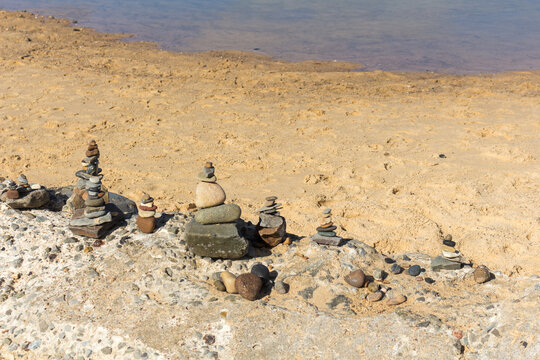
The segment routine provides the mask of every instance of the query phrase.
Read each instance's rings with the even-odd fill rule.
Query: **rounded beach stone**
[[[474,278],[475,282],[479,284],[487,282],[490,278],[491,276],[490,272],[488,268],[482,265],[475,269],[473,273]]]
[[[371,293],[367,295],[366,299],[371,302],[376,302],[381,300],[384,294],[380,291],[376,291],[376,292]]]
[[[389,305],[398,305],[403,303],[407,300],[406,296],[405,296],[401,294],[398,294],[388,300],[387,303]]]
[[[289,285],[285,283],[282,281],[277,281],[274,286],[275,290],[280,294],[286,294],[289,290]]]
[[[253,265],[250,271],[253,275],[254,274],[263,279],[268,280],[270,279],[270,272],[268,268],[264,265],[260,263],[257,263]]]
[[[373,282],[370,282],[367,287],[369,292],[373,293],[378,291],[380,288],[380,287],[377,283]]]
[[[203,224],[211,224],[226,223],[233,222],[239,219],[241,215],[241,209],[238,205],[234,204],[222,204],[224,205],[215,206],[208,208],[198,210],[195,214],[194,218],[198,223]]]
[[[356,270],[345,276],[345,281],[350,285],[359,288],[363,286],[365,282],[365,275],[363,271],[361,270]]]
[[[199,182],[196,189],[196,195],[195,202],[196,206],[200,209],[216,206],[223,204],[226,198],[226,194],[220,185],[216,183],[203,182]]]
[[[419,275],[421,271],[421,267],[418,265],[412,265],[408,270],[409,275],[414,276],[415,276]]]
[[[395,263],[393,264],[392,264],[391,268],[391,272],[394,274],[400,274],[403,270],[401,266],[396,263]]]
[[[241,296],[246,299],[251,301],[256,300],[260,290],[261,290],[263,284],[261,278],[254,274],[246,273],[247,274],[242,274],[237,277],[235,283],[236,289]]]
[[[237,293],[235,281],[236,281],[236,276],[228,271],[223,271],[225,272],[221,272],[221,280],[225,286],[227,292],[232,294],[236,294]]]
[[[144,233],[151,233],[154,231],[155,227],[155,217],[144,217],[138,216],[137,219],[137,225],[140,231]]]
[[[226,287],[222,281],[218,280],[215,280],[214,279],[213,284],[216,288],[219,291],[224,292],[226,291]]]

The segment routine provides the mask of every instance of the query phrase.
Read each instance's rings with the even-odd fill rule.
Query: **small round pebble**
[[[419,275],[421,271],[421,267],[418,265],[412,265],[408,270],[409,275],[413,276],[417,276]]]
[[[356,270],[345,276],[344,280],[350,285],[359,288],[363,286],[364,286],[365,280],[365,275],[363,271],[361,270]]]
[[[389,305],[398,305],[404,303],[407,299],[404,295],[400,294],[398,294],[388,300],[387,303]]]
[[[222,281],[216,280],[215,281],[214,279],[213,284],[216,288],[218,291],[225,292],[226,290],[225,286]]]
[[[370,282],[367,287],[369,292],[373,293],[378,291],[380,287],[379,285],[373,282]]]
[[[289,285],[285,283],[282,281],[277,281],[274,286],[275,290],[280,294],[286,294],[289,290]]]
[[[395,260],[392,259],[388,257],[387,257],[383,260],[387,263],[390,264],[395,263]]]
[[[392,264],[391,268],[391,272],[394,274],[400,274],[403,270],[401,266],[396,263],[395,263],[393,264]]]
[[[366,299],[371,302],[376,302],[381,300],[384,294],[382,292],[378,291],[371,293],[367,295]]]
[[[429,277],[427,277],[423,280],[429,284],[431,284],[435,283],[435,280]]]
[[[475,282],[479,284],[487,282],[490,278],[491,276],[490,272],[488,268],[482,265],[480,266],[474,270],[474,274],[473,272]]]
[[[380,281],[384,279],[386,275],[386,274],[383,270],[377,269],[376,268],[373,272],[373,276],[375,280],[379,280]]]
[[[253,274],[254,274],[263,279],[268,280],[270,279],[270,274],[269,270],[264,264],[260,263],[257,263],[253,265],[250,272]]]

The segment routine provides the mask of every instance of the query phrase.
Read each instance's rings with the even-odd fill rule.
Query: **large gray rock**
[[[195,221],[201,224],[209,224],[228,223],[233,222],[239,219],[241,215],[241,209],[238,205],[234,204],[225,204],[217,206],[208,208],[200,209],[195,213]]]
[[[137,214],[138,212],[137,208],[137,204],[133,201],[121,195],[115,193],[109,192],[108,197],[109,195],[109,203],[113,204],[120,210],[125,214]]]
[[[18,199],[4,199],[7,205],[14,209],[34,209],[39,208],[45,205],[49,202],[49,195],[46,189],[40,189],[39,190],[35,190]]]
[[[242,236],[241,231],[242,226],[240,222],[221,224],[211,224],[209,225],[201,224],[193,219],[186,227],[185,236],[185,240],[190,251],[199,256],[206,257],[217,258],[234,259],[243,257],[247,253],[248,247],[248,241]]]

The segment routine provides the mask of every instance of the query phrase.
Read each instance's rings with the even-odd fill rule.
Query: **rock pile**
[[[105,193],[102,191],[101,184],[102,175],[98,176],[91,176],[86,183],[85,189],[87,194],[87,198],[84,202],[84,208],[76,209],[70,222],[70,230],[75,234],[95,238],[99,238],[103,236],[121,220],[123,219],[123,214],[112,204],[106,204],[104,197]]]
[[[264,206],[256,211],[259,213],[259,221],[256,227],[257,232],[261,238],[268,246],[273,247],[279,244],[284,240],[286,233],[286,222],[284,217],[280,216],[279,210],[281,209],[281,203],[276,203],[277,197],[275,196],[270,196],[265,199]]]
[[[338,228],[333,224],[332,219],[331,209],[327,208],[328,209],[323,210],[323,215],[320,226],[316,228],[317,233],[311,236],[312,240],[321,245],[333,245],[338,246],[341,244],[342,238],[337,236],[335,230]]]
[[[157,207],[154,204],[154,199],[147,194],[144,195],[139,206],[139,211],[137,221],[137,225],[140,230],[144,233],[152,233],[154,230],[156,221],[155,216]]]
[[[4,201],[9,206],[14,209],[34,209],[39,208],[45,205],[49,202],[50,198],[47,190],[38,184],[34,184],[30,185],[25,175],[21,174],[17,179],[18,184],[11,180],[5,180],[0,193],[0,200]]]
[[[199,182],[196,189],[196,198],[195,203],[198,209],[193,220],[186,226],[185,238],[188,248],[196,255],[214,258],[222,258],[233,259],[240,258],[246,254],[248,249],[248,242],[243,236],[245,229],[240,219],[241,213],[240,206],[233,204],[224,204],[226,197],[224,190],[217,182],[214,166],[211,162],[207,162],[198,177]]]
[[[461,253],[455,249],[455,243],[452,239],[452,235],[447,234],[442,241],[442,255],[432,259],[431,266],[433,271],[448,270],[456,270],[460,269],[462,265],[461,261],[462,261]]]
[[[76,177],[79,178],[71,196],[67,201],[63,209],[64,211],[72,213],[78,209],[84,208],[87,197],[86,189],[86,185],[90,178],[94,176],[98,176],[102,179],[101,170],[99,167],[99,158],[100,154],[96,140],[91,140],[88,145],[84,158],[81,163],[82,169],[75,173]],[[108,191],[102,184],[101,190],[104,194],[102,197],[106,204],[108,201]]]

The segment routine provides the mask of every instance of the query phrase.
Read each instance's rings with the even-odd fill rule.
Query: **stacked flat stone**
[[[17,177],[17,183],[9,179],[4,182],[5,186],[0,195],[0,200],[5,201],[8,206],[15,209],[32,209],[39,208],[47,204],[50,200],[49,195],[46,189],[41,187],[39,184],[34,184],[30,185],[25,175],[22,174]]]
[[[86,186],[90,178],[96,176],[102,178],[101,171],[99,167],[99,158],[100,154],[98,146],[95,140],[91,140],[88,145],[85,155],[85,158],[81,161],[82,170],[77,171],[75,174],[78,180],[72,195],[67,201],[63,211],[72,212],[78,209],[84,208],[88,195],[86,192]],[[101,190],[104,194],[103,198],[106,204],[108,201],[108,192],[104,186],[102,186]]]
[[[147,194],[144,195],[139,206],[139,210],[138,214],[137,223],[138,228],[144,233],[152,233],[154,230],[156,221],[155,216],[157,207],[154,204],[154,199]]]
[[[327,209],[323,210],[321,223],[319,227],[317,227],[317,233],[310,238],[317,243],[323,245],[333,245],[338,246],[341,244],[342,238],[337,236],[335,230],[338,228],[333,224],[332,219],[331,209]]]
[[[281,203],[276,203],[277,197],[275,196],[270,196],[265,199],[263,207],[257,210],[259,217],[259,221],[256,228],[261,238],[268,246],[273,247],[279,244],[284,240],[286,233],[286,220],[280,215],[279,211],[281,208]]]
[[[449,260],[456,261],[460,261],[461,259],[461,255],[460,251],[456,250],[455,247],[455,243],[452,239],[452,235],[448,234],[449,235],[446,235],[442,242],[442,256],[447,259]]]
[[[447,270],[456,270],[461,268],[462,264],[462,258],[461,254],[455,247],[455,243],[452,239],[452,235],[448,234],[442,241],[442,255],[436,257],[432,259],[431,263],[431,267],[433,271]]]
[[[98,238],[102,236],[120,220],[123,218],[123,214],[112,204],[107,204],[104,198],[105,194],[102,190],[101,176],[91,176],[86,182],[85,190],[87,195],[83,208],[75,210],[72,218],[70,222],[70,229],[74,234],[91,237]]]
[[[224,204],[226,197],[224,190],[217,182],[214,166],[211,162],[207,162],[197,177],[199,181],[196,190],[195,204],[198,209],[193,219],[186,227],[185,238],[188,248],[196,255],[214,258],[239,258],[247,254],[248,242],[242,235],[243,228],[240,222],[241,209],[237,204]]]
[[[71,219],[70,226],[94,226],[113,221],[111,213],[106,210],[102,192],[101,191],[101,178],[97,176],[91,176],[86,184],[86,189],[88,196],[85,202],[84,217]]]
[[[29,183],[28,182],[27,178],[24,174],[20,174],[17,179],[18,185],[18,189],[17,189],[20,194],[26,194],[32,190]]]
[[[17,199],[20,197],[20,193],[19,193],[17,184],[14,181],[10,180],[6,180],[6,187],[7,191],[4,194],[4,195],[6,199],[10,199],[12,200]]]

